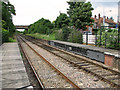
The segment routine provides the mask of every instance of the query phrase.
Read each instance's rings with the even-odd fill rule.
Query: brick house
[[[90,18],[94,20],[94,22],[92,26],[86,26],[87,28],[87,30],[85,30],[92,34],[93,32],[94,34],[94,29],[102,28],[100,27],[103,26],[103,17],[100,16],[100,14],[98,14],[98,19],[96,15],[95,14],[94,18],[92,17]],[[109,17],[106,18],[105,16],[105,26],[108,26],[105,28],[116,28],[112,26],[116,26],[117,23],[113,21],[114,20],[107,18]]]

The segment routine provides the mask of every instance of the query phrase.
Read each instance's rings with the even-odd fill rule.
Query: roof
[[[91,20],[92,18],[96,24],[97,23],[99,26],[102,22],[103,24],[103,17],[98,18],[100,19],[94,18],[92,16]],[[105,19],[105,23],[114,24],[118,24],[115,22],[111,19],[107,19],[109,18]]]

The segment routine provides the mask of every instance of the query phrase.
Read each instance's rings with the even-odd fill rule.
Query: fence
[[[83,35],[83,42],[87,44],[85,45],[92,44],[96,46],[101,46],[107,48],[116,49],[120,49],[120,29],[117,30],[113,29],[115,30],[109,29],[110,30],[101,28],[98,32],[95,33],[95,35],[88,35],[88,33],[85,34],[87,35]]]
[[[88,44],[92,44],[95,45],[95,35],[88,35],[88,39],[87,41],[87,36],[85,35],[83,35],[83,42],[86,43],[86,39]]]

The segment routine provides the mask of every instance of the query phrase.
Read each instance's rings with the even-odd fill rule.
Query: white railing
[[[95,44],[95,35],[88,35],[88,44]],[[83,42],[86,43],[86,35],[83,35]]]

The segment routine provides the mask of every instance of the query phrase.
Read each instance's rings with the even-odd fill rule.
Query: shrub
[[[103,30],[101,34],[102,34],[101,37],[101,45],[104,46],[105,46],[105,43],[106,45],[106,47],[109,48],[116,48],[117,50],[118,44],[118,31],[114,29],[115,30],[110,30],[110,29],[107,31]],[[97,44],[100,45],[100,31],[98,31],[97,35],[98,33],[97,40]],[[105,42],[106,39],[106,43]]]
[[[72,30],[73,29],[71,29],[67,27],[63,27],[62,30],[62,40],[64,41],[68,41],[68,37]]]
[[[77,30],[73,30],[70,34],[68,38],[68,40],[69,42],[78,43],[82,44],[83,42],[83,37],[81,32]]]
[[[73,29],[71,29],[67,27],[63,27],[62,29],[57,31],[55,35],[55,38],[58,40],[64,41],[68,41],[68,37],[69,35],[72,30]]]
[[[53,25],[49,20],[42,18],[41,19],[34,23],[30,25],[30,27],[28,31],[29,34],[39,33],[44,34],[49,34],[53,31],[50,30],[53,28]]]
[[[57,30],[59,31],[56,31],[55,35],[55,39],[58,40],[62,40],[63,39],[62,34],[62,30]]]
[[[28,30],[24,30],[23,34],[27,34],[28,32]]]
[[[10,41],[9,40],[9,31],[6,30],[2,28],[2,43]]]

